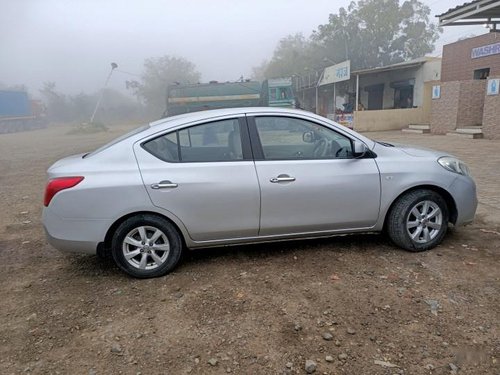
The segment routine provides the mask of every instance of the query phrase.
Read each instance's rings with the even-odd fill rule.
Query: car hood
[[[393,143],[394,148],[399,150],[411,156],[418,157],[434,157],[449,156],[449,154],[445,152],[435,150],[423,147],[419,147],[411,145]]]

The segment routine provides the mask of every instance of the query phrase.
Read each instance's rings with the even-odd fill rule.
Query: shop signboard
[[[323,85],[330,84],[343,81],[350,79],[350,59],[340,63],[332,66],[326,67],[324,70],[323,76],[321,80],[319,86]]]
[[[475,48],[472,49],[471,53],[471,57],[472,59],[484,57],[492,55],[500,54],[500,42],[492,44],[483,46]]]
[[[487,95],[499,95],[500,87],[500,79],[488,79],[487,86]]]

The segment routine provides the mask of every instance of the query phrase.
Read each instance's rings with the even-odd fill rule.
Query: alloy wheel
[[[140,226],[131,230],[125,237],[122,244],[122,251],[125,259],[132,267],[142,270],[152,270],[161,266],[168,258],[170,251],[170,243],[165,233],[156,227],[150,226]]]
[[[424,244],[430,242],[440,233],[443,222],[443,214],[438,204],[430,200],[426,200],[417,203],[409,212],[406,222],[406,228],[409,235],[412,240],[418,243]]]

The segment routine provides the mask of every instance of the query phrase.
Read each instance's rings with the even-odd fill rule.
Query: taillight
[[[54,196],[56,194],[60,191],[73,187],[80,183],[85,177],[79,176],[75,176],[73,177],[65,177],[57,178],[50,180],[47,184],[45,191],[44,202],[44,206],[47,207]]]

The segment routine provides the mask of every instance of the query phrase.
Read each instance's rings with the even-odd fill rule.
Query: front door
[[[378,168],[373,158],[352,158],[352,142],[348,137],[325,126],[301,118],[272,116],[257,116],[249,120],[255,156],[257,154],[256,166],[261,192],[261,215],[260,236],[306,233],[314,233],[348,229],[369,228],[375,225],[379,215],[380,197],[380,185]]]
[[[365,88],[365,89],[368,93],[368,104],[367,109],[372,110],[379,110],[383,109],[384,86],[384,84],[375,84],[377,85],[372,85]]]

